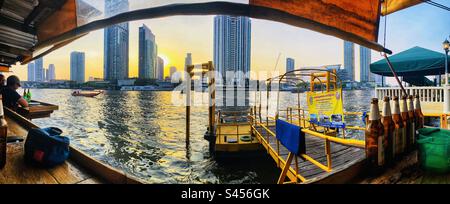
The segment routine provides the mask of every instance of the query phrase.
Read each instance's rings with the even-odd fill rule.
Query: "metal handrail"
[[[327,172],[332,171],[332,166],[331,155],[332,153],[329,147],[331,142],[332,142],[348,146],[351,146],[359,148],[365,148],[365,141],[352,139],[344,139],[330,136],[310,130],[304,128],[300,130],[306,134],[319,138],[323,139],[325,140],[327,160],[327,165],[322,164],[306,154],[298,155],[302,158],[310,162],[315,165],[319,168]],[[255,117],[251,115],[250,117],[253,121],[251,128],[257,133],[256,135],[261,137],[261,140],[264,140],[270,146],[267,138],[267,141],[258,130],[256,126],[263,128],[268,134],[268,137],[275,137],[276,139],[276,134],[269,128],[264,124],[257,121]],[[278,162],[280,162],[281,157],[278,149],[277,152]],[[302,176],[296,170],[291,172],[295,172],[296,177]]]

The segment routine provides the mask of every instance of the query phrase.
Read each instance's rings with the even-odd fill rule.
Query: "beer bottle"
[[[402,96],[401,114],[406,131],[406,136],[404,141],[405,151],[406,152],[410,150],[410,144],[412,132],[411,117],[410,119],[408,110],[407,101],[407,97],[406,95]]]
[[[0,100],[0,169],[1,169],[5,166],[6,162],[7,150],[7,125],[6,121],[4,117],[4,113],[2,100]]]
[[[29,101],[30,103],[32,99],[30,89],[28,89],[27,97]]]
[[[410,149],[408,150],[413,150],[415,146],[416,136],[416,124],[417,122],[415,117],[414,104],[414,97],[411,95],[409,95],[408,98],[408,115],[410,119],[411,123],[411,136],[409,141],[408,142]]]
[[[395,127],[394,134],[393,145],[395,149],[394,151],[395,155],[396,158],[400,158],[398,157],[405,151],[406,131],[405,125],[402,118],[400,110],[399,100],[398,96],[394,96],[393,101],[393,109],[392,116]]]
[[[415,112],[416,124],[416,128],[417,130],[423,128],[424,126],[424,116],[421,109],[420,100],[419,95],[416,95],[414,103]]]
[[[390,104],[390,98],[386,96],[384,99],[384,103],[383,105],[381,122],[382,122],[384,129],[384,138],[383,147],[384,145],[386,151],[385,153],[385,157],[386,163],[390,163],[392,162],[395,156],[394,151],[394,134],[395,126],[392,118]]]
[[[23,98],[28,102],[29,102],[27,90],[25,88],[24,93],[24,94]]]
[[[366,152],[366,156],[367,160],[372,167],[376,167],[375,170],[380,168],[380,167],[384,166],[385,162],[385,155],[384,136],[384,128],[381,122],[378,103],[378,99],[374,98],[371,103],[370,114],[369,118],[365,132],[366,148],[365,147]]]

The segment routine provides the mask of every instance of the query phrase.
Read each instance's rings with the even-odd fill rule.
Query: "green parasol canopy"
[[[389,58],[398,76],[402,76],[409,77],[418,76],[422,77],[430,75],[440,75],[445,73],[445,54],[419,47],[417,46],[399,53],[390,57]],[[372,73],[384,76],[393,76],[393,75],[385,59],[372,63],[370,66],[370,70]],[[449,65],[450,68],[450,62]]]

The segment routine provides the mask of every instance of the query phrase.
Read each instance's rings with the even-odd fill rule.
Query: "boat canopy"
[[[417,46],[412,48],[391,56],[389,58],[398,76],[410,77],[417,76],[421,76],[440,75],[445,73],[445,54],[430,50]],[[370,64],[370,70],[372,73],[384,76],[393,76],[386,60],[386,58]]]
[[[228,15],[243,16],[274,21],[312,30],[353,42],[378,51],[390,54],[391,52],[378,43],[378,34],[380,17],[383,9],[386,14],[417,4],[417,0],[390,0],[383,4],[381,0],[366,0],[362,1],[346,0],[304,0],[300,1],[246,0],[230,0],[222,1],[190,0],[153,1],[131,0],[122,0],[118,1],[104,0],[0,0],[0,67],[8,67],[19,62],[24,64],[41,57],[93,31],[120,23],[137,20],[174,16],[197,15]],[[111,8],[115,13],[108,12],[106,8]]]

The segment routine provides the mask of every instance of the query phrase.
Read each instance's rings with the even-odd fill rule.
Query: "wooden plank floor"
[[[5,167],[0,170],[0,184],[69,184],[102,183],[93,177],[80,167],[73,162],[68,161],[61,165],[50,169],[38,168],[27,165],[24,161],[23,156],[23,143],[19,143],[15,144],[8,144],[7,151],[7,162]],[[27,135],[27,131],[15,122],[6,117],[8,125],[8,136],[20,136],[24,137]]]
[[[315,165],[298,157],[298,173],[307,179],[306,183],[310,182],[314,182],[319,179],[322,179],[348,167],[355,163],[359,162],[365,158],[365,153],[364,149],[353,147],[351,147],[331,142],[332,162],[332,172],[327,172],[321,169]],[[315,137],[310,135],[306,135],[306,154],[316,160],[325,165],[327,161],[325,151],[325,140],[320,138]],[[280,144],[280,154],[282,158],[286,159],[289,152],[284,146]],[[277,150],[277,142],[275,137],[271,137],[269,141],[270,145],[273,149]],[[257,129],[263,136],[263,137],[267,138],[268,132],[259,126]],[[294,162],[290,165],[294,170],[297,169]],[[272,132],[275,132],[275,127],[271,126],[270,128]]]

